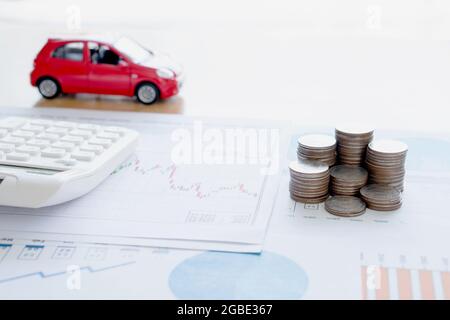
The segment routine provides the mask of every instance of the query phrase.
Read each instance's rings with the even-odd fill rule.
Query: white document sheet
[[[202,148],[208,143],[200,141],[199,145],[193,146],[208,133],[219,132],[225,139],[226,131],[238,128],[254,130],[267,129],[230,121],[226,124],[211,120],[196,121],[180,116],[166,116],[147,114],[48,109],[2,109],[0,116],[10,114],[59,118],[67,120],[124,126],[135,129],[141,133],[138,150],[95,190],[80,198],[64,204],[38,209],[0,207],[0,229],[4,235],[27,231],[40,239],[99,242],[104,243],[165,246],[185,248],[259,252],[264,239],[277,187],[277,175],[265,175],[263,169],[269,167],[271,163],[251,162],[244,155],[244,163],[207,164],[204,158],[198,159],[198,149],[192,150],[192,163],[177,164],[172,161],[172,151],[176,142],[172,141],[172,134],[181,130],[192,135],[193,147]],[[200,149],[200,156],[208,151]],[[278,147],[272,152],[279,152]]]

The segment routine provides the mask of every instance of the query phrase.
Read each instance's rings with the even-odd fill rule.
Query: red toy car
[[[170,97],[177,94],[183,83],[183,76],[180,67],[167,56],[160,53],[156,53],[146,49],[130,39],[122,37],[112,44],[97,41],[85,40],[72,40],[50,39],[41,50],[34,61],[34,68],[30,76],[32,85],[38,87],[39,91],[44,98],[51,99],[62,93],[85,93],[106,94],[130,96],[136,96],[139,101],[145,104],[151,104],[158,100]]]

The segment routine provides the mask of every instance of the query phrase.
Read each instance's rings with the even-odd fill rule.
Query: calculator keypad
[[[126,128],[107,126],[102,126],[86,123],[79,123],[63,121],[55,121],[44,119],[15,118],[0,119],[0,165],[16,165],[37,168],[67,169],[91,162],[124,137],[127,132]]]

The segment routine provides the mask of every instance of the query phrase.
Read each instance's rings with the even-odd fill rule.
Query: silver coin
[[[325,201],[325,209],[331,214],[340,216],[349,217],[359,216],[365,212],[366,204],[360,198],[353,196],[332,196]]]
[[[400,141],[394,140],[373,140],[369,145],[370,150],[375,151],[379,153],[395,154],[402,153],[406,152],[408,150],[408,146],[404,143]]]
[[[311,134],[302,136],[298,139],[298,143],[302,146],[304,146],[310,148],[317,148],[321,149],[326,148],[331,148],[336,145],[336,139],[333,137],[328,135],[320,134]]]
[[[366,125],[358,124],[341,124],[335,128],[338,132],[346,134],[355,135],[365,135],[372,134],[374,130],[374,128],[370,126]]]
[[[337,180],[342,181],[346,181],[344,182],[351,181],[362,182],[367,181],[368,175],[368,174],[367,170],[361,167],[352,166],[344,165],[339,165],[331,168],[330,171],[331,177]]]
[[[401,193],[397,189],[393,187],[388,185],[378,184],[369,184],[360,189],[360,193],[365,199],[377,201],[383,203],[392,201],[396,201],[401,198]]]
[[[325,164],[319,161],[311,160],[295,160],[290,162],[289,167],[292,171],[303,174],[319,174],[328,172],[329,167]]]
[[[377,211],[392,211],[397,210],[402,207],[402,202],[400,201],[401,202],[394,203],[387,205],[381,205],[374,203],[367,202],[367,208]]]
[[[293,194],[290,194],[291,199],[297,202],[306,203],[310,203],[312,204],[324,202],[329,196],[328,194],[325,195],[321,197],[311,198],[306,198],[297,196]]]

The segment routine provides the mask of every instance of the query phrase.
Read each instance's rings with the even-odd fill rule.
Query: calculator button
[[[109,139],[115,142],[120,138],[120,135],[118,133],[106,132],[102,132],[97,135],[97,138],[104,139]]]
[[[31,124],[45,127],[46,128],[51,126],[52,124],[53,126],[53,121],[42,119],[37,119],[35,120],[31,120],[30,123]]]
[[[34,133],[36,134],[41,132],[45,130],[45,127],[36,125],[26,124],[20,128],[24,131],[29,131]]]
[[[97,155],[101,154],[103,152],[104,148],[100,145],[95,145],[87,144],[80,147],[81,152],[82,151],[86,151],[93,152]]]
[[[91,137],[92,135],[93,134],[89,131],[85,130],[73,129],[75,130],[70,131],[70,135],[81,137],[87,139]]]
[[[36,136],[37,138],[47,140],[51,142],[55,142],[55,141],[59,140],[59,135],[50,133],[43,132]]]
[[[75,136],[68,135],[61,138],[60,141],[74,143],[76,145],[82,144],[81,143],[85,140],[81,137],[77,136]]]
[[[16,129],[20,127],[26,123],[26,120],[22,118],[10,117],[11,118],[7,118],[0,121],[0,129],[5,129],[9,131],[15,130]]]
[[[102,129],[106,132],[109,132],[116,133],[122,136],[125,135],[126,131],[126,129],[120,127],[108,126],[109,127],[105,127]]]
[[[66,135],[69,129],[65,128],[57,127],[51,127],[47,129],[46,132],[51,134],[55,134],[59,136],[62,136]]]
[[[71,154],[71,157],[77,160],[86,161],[90,161],[94,159],[95,155],[93,152],[82,151],[78,151]]]
[[[6,137],[2,138],[0,142],[14,144],[16,146],[17,146],[21,145],[25,143],[25,139],[22,138],[9,136],[10,137]]]
[[[104,148],[109,148],[107,147],[111,146],[111,140],[107,139],[94,138],[90,140],[89,139],[88,143],[94,145],[99,145],[103,147]]]
[[[60,141],[53,143],[52,147],[59,148],[63,149],[68,152],[72,151],[75,147],[75,144],[69,142],[65,142]]]
[[[41,149],[49,146],[50,145],[50,141],[41,139],[29,139],[26,144],[30,146],[35,146],[41,148]]]
[[[7,135],[8,133],[9,132],[5,129],[0,129],[0,138],[1,138]]]
[[[14,151],[15,147],[13,144],[10,144],[0,143],[0,151],[4,152],[5,153],[11,152]]]
[[[32,146],[25,145],[18,147],[16,150],[17,152],[31,154],[29,155],[35,156],[33,155],[38,155],[40,151],[40,148],[35,146]]]
[[[59,127],[64,128],[71,129],[75,128],[77,124],[72,122],[62,121],[58,121],[54,123],[53,124],[54,127]]]
[[[18,130],[11,133],[11,136],[25,138],[23,139],[28,139],[34,136],[34,133],[29,131]]]
[[[23,161],[27,161],[30,159],[30,155],[25,153],[22,153],[13,152],[6,154],[6,159],[9,160]]]
[[[52,158],[62,158],[66,153],[67,152],[63,149],[55,148],[47,148],[43,150],[42,150],[41,154],[43,157]]]
[[[60,160],[56,160],[55,163],[60,164],[66,166],[70,166],[68,167],[75,166],[78,162],[76,160],[72,159],[58,159]]]
[[[95,133],[99,130],[100,127],[98,125],[90,124],[81,124],[77,127],[80,128],[78,129],[85,130]]]

